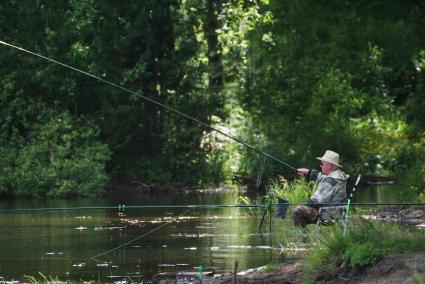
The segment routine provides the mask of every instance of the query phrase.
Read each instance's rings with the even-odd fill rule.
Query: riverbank
[[[414,226],[404,218],[403,223],[385,222],[371,222],[358,216],[351,220],[349,230],[343,230],[336,227],[323,228],[317,235],[311,231],[305,236],[309,236],[310,250],[302,255],[293,262],[285,262],[272,270],[253,273],[245,275],[228,273],[215,279],[212,283],[343,283],[425,283],[425,236],[419,226]],[[406,211],[401,215],[412,218],[421,215],[418,210],[410,212]],[[291,234],[284,238],[287,243]],[[292,238],[298,239],[296,234],[292,234]]]
[[[412,253],[398,254],[380,261],[373,266],[361,268],[338,268],[334,273],[318,271],[313,275],[307,275],[303,268],[303,262],[285,263],[270,271],[260,271],[236,276],[231,272],[209,280],[205,283],[217,284],[232,283],[242,283],[315,283],[406,283],[425,283],[425,252]]]

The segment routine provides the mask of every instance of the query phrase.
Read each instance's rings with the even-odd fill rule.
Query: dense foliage
[[[0,39],[55,59],[115,83],[146,97],[168,105],[237,137],[296,166],[315,166],[314,158],[329,148],[339,152],[348,172],[400,175],[415,195],[425,192],[425,121],[423,113],[425,97],[425,5],[420,1],[342,1],[197,0],[95,1],[91,0],[31,1],[4,1],[0,5]],[[0,58],[0,193],[10,196],[85,195],[99,193],[108,179],[199,185],[228,181],[233,174],[252,176],[263,173],[269,177],[290,171],[281,165],[271,162],[233,142],[141,98],[84,75],[1,45]]]

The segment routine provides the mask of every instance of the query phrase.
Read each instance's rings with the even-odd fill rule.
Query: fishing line
[[[137,96],[143,99],[159,106],[186,118],[205,127],[237,142],[252,150],[265,156],[286,166],[291,169],[296,171],[297,169],[289,164],[263,151],[258,149],[243,141],[238,138],[228,134],[203,122],[176,109],[154,100],[134,91],[132,91],[122,86],[101,78],[94,75],[58,61],[36,53],[0,40],[1,44],[23,52],[43,59],[47,61],[51,62],[93,78],[97,80],[110,85],[119,89],[123,91]]]
[[[129,244],[133,243],[138,240],[139,240],[144,237],[149,235],[158,230],[170,224],[175,222],[181,217],[187,214],[195,209],[196,208],[189,208],[191,209],[187,210],[175,218],[175,219],[170,222],[166,222],[143,234],[121,245],[109,250],[103,252],[96,255],[90,258],[96,261],[98,261],[98,257],[105,255],[122,248],[129,245]]]
[[[202,204],[200,205],[136,205],[132,206],[122,205],[114,206],[80,207],[69,207],[57,208],[53,207],[39,208],[24,208],[4,209],[0,209],[0,213],[17,212],[31,212],[54,211],[72,211],[93,210],[128,209],[169,209],[178,208],[201,209],[235,208],[265,208],[266,204],[234,204],[228,205],[224,204]],[[360,203],[351,202],[350,205],[353,206],[425,206],[425,203],[421,202],[387,202],[383,203],[375,202],[358,202]],[[314,205],[321,206],[343,206],[348,204],[346,203],[321,203]],[[306,203],[289,203],[288,206],[306,205]],[[280,203],[269,203],[267,206],[278,207]]]
[[[232,205],[214,204],[203,204],[199,205],[138,205],[130,206],[126,205],[108,206],[102,206],[80,207],[56,207],[34,208],[22,208],[4,209],[0,209],[0,213],[3,212],[17,212],[22,211],[20,212],[53,211],[69,211],[92,210],[117,209],[119,210],[130,209],[141,209],[164,208],[194,208],[192,209],[201,208],[211,209],[218,208],[241,208],[258,207],[262,207],[262,205],[254,204],[236,204]]]

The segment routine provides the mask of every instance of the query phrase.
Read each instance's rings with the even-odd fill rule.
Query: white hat
[[[327,150],[323,156],[324,157],[317,157],[318,160],[329,163],[335,165],[339,167],[343,167],[339,164],[339,154],[333,151],[329,150]]]

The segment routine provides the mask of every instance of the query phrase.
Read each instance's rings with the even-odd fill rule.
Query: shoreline
[[[201,283],[222,284],[226,284],[235,283],[235,278],[238,283],[285,283],[289,284],[296,283],[351,283],[349,284],[360,283],[368,284],[377,283],[424,283],[425,279],[425,252],[415,252],[413,253],[407,253],[397,254],[381,260],[374,265],[362,268],[344,267],[337,268],[335,272],[330,272],[316,271],[313,275],[309,275],[304,271],[303,266],[304,260],[280,264],[277,268],[269,271],[259,270],[255,270],[245,275],[238,275],[235,277],[234,273],[228,272],[214,278],[209,279]]]

